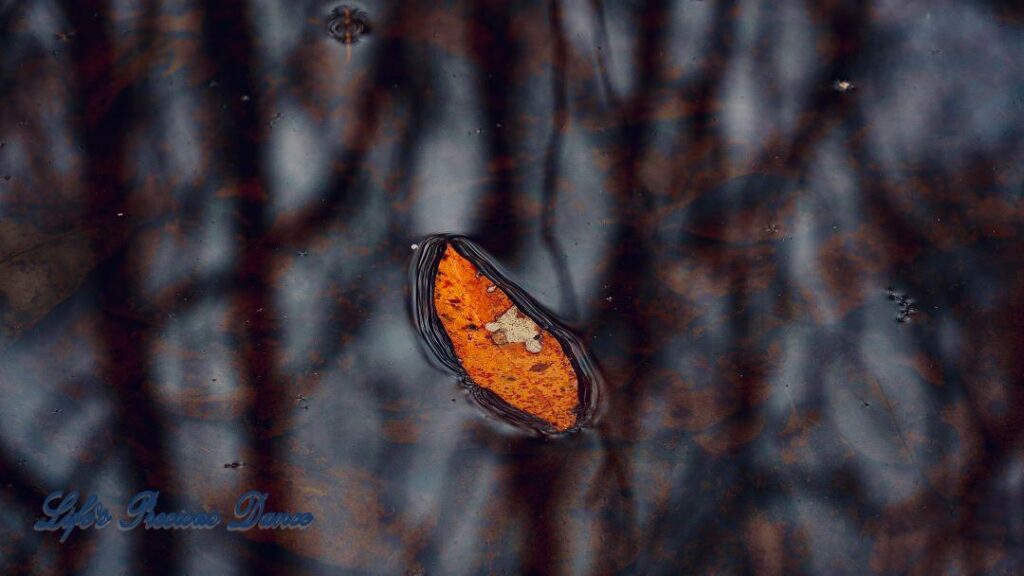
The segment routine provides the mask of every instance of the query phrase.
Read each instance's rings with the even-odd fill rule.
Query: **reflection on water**
[[[0,515],[0,572],[99,574],[465,574],[1016,573],[1024,570],[1024,471],[1020,451],[1021,264],[1024,13],[1012,2],[959,0],[939,6],[912,2],[501,2],[253,3],[251,2],[7,2],[0,6]],[[465,234],[490,251],[522,288],[579,333],[606,377],[606,412],[596,427],[554,442],[523,437],[462,401],[456,379],[431,365],[408,314],[406,276],[414,242],[439,231]],[[314,528],[290,533],[77,531],[66,545],[27,529],[48,492],[69,487],[95,494],[115,510],[139,489],[157,488],[167,509],[230,508],[239,494],[254,487],[268,492],[275,509],[315,511]]]

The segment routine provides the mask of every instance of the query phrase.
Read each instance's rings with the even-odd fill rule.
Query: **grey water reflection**
[[[349,45],[327,33],[331,2],[67,2],[11,0],[0,5],[0,572],[54,574],[946,574],[1006,574],[1024,571],[1021,365],[1024,78],[1024,12],[1009,2],[606,1],[348,3],[371,20],[371,32]],[[415,242],[439,231],[467,234],[496,256],[520,285],[582,335],[609,382],[603,416],[595,428],[555,442],[528,438],[476,411],[450,376],[430,365],[408,315],[408,268]],[[275,510],[312,510],[318,519],[307,532],[76,531],[66,545],[30,529],[45,495],[60,488],[93,493],[115,510],[142,488],[160,489],[162,508],[230,511],[239,493],[265,489]],[[890,290],[916,301],[903,323]]]

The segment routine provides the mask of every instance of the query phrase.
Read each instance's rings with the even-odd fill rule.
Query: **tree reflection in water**
[[[93,574],[407,573],[706,574],[1016,573],[1024,565],[1019,318],[1024,317],[1021,228],[1024,13],[1012,2],[957,1],[939,6],[893,1],[393,2],[350,4],[349,20],[327,26],[336,4],[11,1],[0,5],[0,427],[0,572]],[[527,438],[481,416],[423,353],[408,314],[409,246],[438,231],[467,234],[496,256],[518,283],[581,333],[609,383],[603,415],[595,429],[556,442]],[[28,529],[52,489],[95,493],[115,512],[134,492],[156,488],[166,509],[230,509],[239,493],[264,490],[277,510],[312,510],[318,520],[305,532],[77,531],[66,544]],[[333,36],[354,34],[356,14],[371,33],[347,44]]]

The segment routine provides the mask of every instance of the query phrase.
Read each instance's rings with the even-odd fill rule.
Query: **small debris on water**
[[[246,466],[244,462],[236,462],[238,461],[224,464],[224,468],[227,469],[235,469]]]
[[[837,91],[843,93],[850,91],[854,88],[854,84],[847,80],[842,79],[836,80],[833,84],[833,88]]]
[[[918,310],[916,300],[898,292],[893,287],[887,287],[887,296],[890,301],[894,301],[898,306],[898,312],[895,320],[900,323],[907,323]]]

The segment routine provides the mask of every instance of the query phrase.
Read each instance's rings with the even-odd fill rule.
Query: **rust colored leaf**
[[[456,371],[483,407],[517,425],[546,433],[565,433],[585,425],[593,414],[597,373],[584,349],[575,336],[559,324],[528,295],[501,275],[479,248],[465,238],[450,236],[435,236],[423,243],[416,263],[417,277],[414,298],[418,326],[431,349],[445,365]]]
[[[490,279],[479,274],[474,266],[449,245],[438,267],[434,289],[434,306],[465,370],[476,383],[488,389],[513,406],[553,424],[559,430],[565,430],[575,425],[578,400],[577,379],[568,358],[553,337],[516,307],[502,289],[487,290],[492,284]]]

